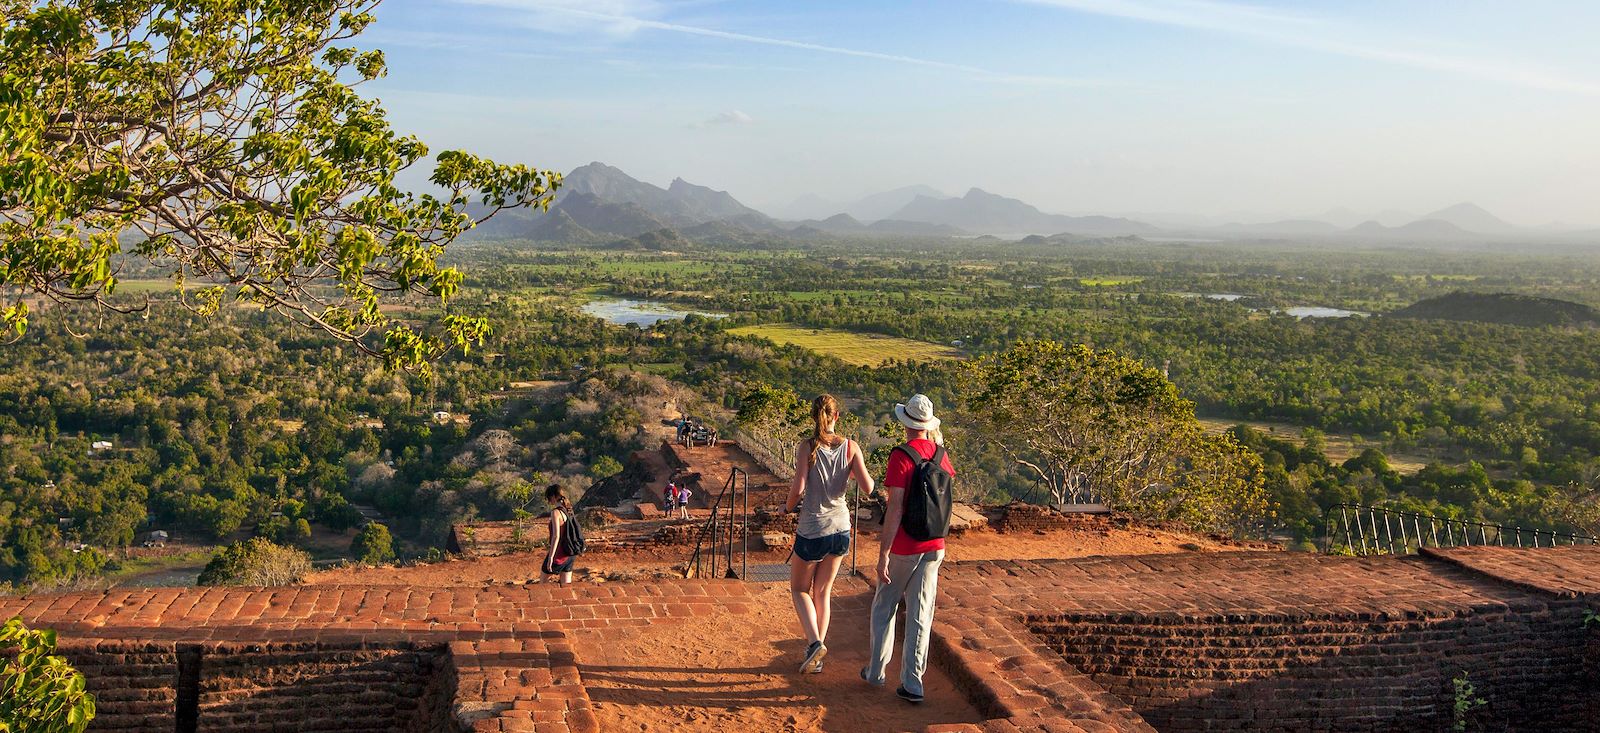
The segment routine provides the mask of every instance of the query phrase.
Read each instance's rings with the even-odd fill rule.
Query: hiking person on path
[[[954,469],[942,446],[931,438],[941,426],[928,397],[916,393],[905,403],[895,405],[895,416],[905,429],[906,443],[894,449],[888,462],[884,482],[888,495],[875,578],[877,588],[871,610],[871,644],[868,664],[860,676],[870,684],[883,686],[892,652],[896,610],[903,599],[906,604],[906,627],[902,657],[901,684],[895,694],[913,704],[923,702],[923,682],[937,590],[937,574],[943,558],[950,517]]]
[[[678,491],[676,501],[680,519],[685,520],[690,520],[689,503],[691,496],[691,490],[686,482],[678,486]]]
[[[678,490],[675,480],[669,480],[665,488],[661,505],[663,518],[671,516],[676,505]]]
[[[825,644],[831,613],[831,591],[837,572],[850,547],[852,523],[845,492],[847,480],[853,476],[861,488],[870,491],[874,485],[859,444],[834,433],[840,413],[835,397],[823,393],[812,404],[813,436],[797,445],[795,472],[785,507],[786,512],[799,508],[790,579],[792,601],[808,644],[800,673],[821,672],[827,648]]]
[[[546,488],[544,495],[547,503],[551,506],[548,551],[541,568],[545,575],[558,575],[562,585],[570,585],[573,581],[572,568],[577,554],[568,535],[577,528],[569,527],[569,523],[575,523],[568,500],[560,486],[554,483]]]

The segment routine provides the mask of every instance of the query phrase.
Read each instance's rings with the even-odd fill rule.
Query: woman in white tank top
[[[832,584],[844,557],[849,551],[851,536],[851,518],[845,490],[848,479],[854,477],[862,490],[870,493],[873,486],[860,445],[834,433],[839,416],[839,404],[830,394],[817,396],[812,405],[813,436],[797,445],[795,473],[785,511],[800,510],[791,565],[791,597],[808,644],[800,670],[803,674],[820,672],[827,649],[824,642],[830,621]]]

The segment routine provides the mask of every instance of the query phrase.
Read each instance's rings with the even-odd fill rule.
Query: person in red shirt
[[[902,527],[907,491],[916,466],[904,450],[896,449],[889,458],[884,483],[888,495],[875,578],[877,588],[871,611],[871,645],[868,666],[861,671],[861,677],[870,684],[883,686],[892,653],[896,611],[902,600],[906,603],[906,630],[902,654],[901,683],[895,694],[912,703],[923,702],[923,677],[926,667],[930,632],[937,589],[938,570],[944,556],[945,539],[916,540]],[[928,462],[940,451],[939,419],[934,415],[933,405],[927,396],[918,394],[894,408],[896,417],[906,430],[906,446]],[[946,473],[955,476],[947,453],[939,464]]]

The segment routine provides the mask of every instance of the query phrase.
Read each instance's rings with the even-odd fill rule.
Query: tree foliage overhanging
[[[507,207],[549,206],[561,176],[524,165],[500,165],[458,150],[437,154],[431,181],[445,193],[416,195],[399,190],[394,177],[428,155],[422,141],[394,133],[377,101],[361,97],[355,87],[386,73],[383,54],[345,45],[372,23],[375,0],[309,0],[298,2],[191,0],[60,1],[0,0],[0,321],[20,335],[28,326],[29,295],[53,301],[84,300],[126,310],[108,299],[129,263],[151,266],[188,291],[185,301],[197,312],[213,313],[230,300],[250,302],[383,357],[391,367],[415,367],[482,341],[488,325],[481,319],[449,313],[427,331],[392,318],[379,308],[384,299],[417,293],[447,301],[462,284],[460,271],[437,264],[446,244],[481,220]]]

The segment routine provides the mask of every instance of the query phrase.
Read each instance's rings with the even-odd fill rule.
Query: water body
[[[585,313],[619,325],[634,325],[642,328],[646,328],[662,321],[683,319],[691,314],[714,318],[724,318],[724,314],[685,310],[666,303],[628,299],[613,298],[593,301],[582,306],[581,310]]]
[[[1327,307],[1313,306],[1302,306],[1273,311],[1283,313],[1300,319],[1309,318],[1342,318],[1356,316],[1362,317],[1369,316],[1369,313]]]

